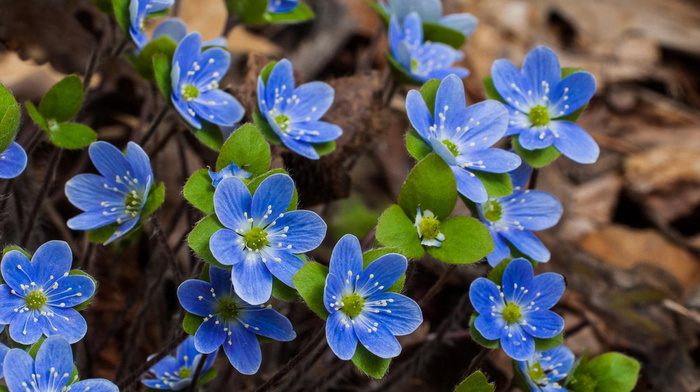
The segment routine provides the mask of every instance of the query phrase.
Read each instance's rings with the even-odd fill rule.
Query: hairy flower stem
[[[192,377],[191,382],[188,389],[188,392],[195,392],[197,388],[197,384],[199,379],[201,375],[202,370],[209,354],[202,354],[194,374]]]
[[[45,175],[43,183],[39,191],[33,207],[30,213],[29,218],[20,242],[24,246],[28,246],[27,242],[29,241],[33,229],[37,218],[38,213],[46,197],[48,190],[54,182],[59,163],[62,155],[63,149],[56,147],[51,156],[49,163],[49,172]]]
[[[169,111],[170,106],[166,103],[154,118],[149,126],[149,127],[142,137],[138,144],[145,148],[146,144],[153,135],[158,127],[161,123]]]

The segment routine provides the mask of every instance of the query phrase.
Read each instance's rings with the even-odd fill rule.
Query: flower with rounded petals
[[[69,180],[65,186],[65,193],[71,203],[84,212],[68,220],[67,225],[74,230],[92,230],[116,223],[120,226],[105,243],[105,245],[124,235],[134,228],[139,220],[153,182],[153,173],[148,156],[138,144],[129,141],[125,155],[114,146],[106,142],[99,141],[91,144],[88,151],[93,163],[101,175],[91,174],[80,174]]]
[[[171,100],[175,108],[185,121],[194,128],[202,129],[202,120],[222,126],[232,126],[243,118],[245,110],[235,97],[219,89],[219,83],[229,69],[230,63],[230,55],[228,51],[219,47],[212,47],[202,51],[202,37],[197,31],[189,34],[179,42],[172,61],[171,79],[172,87]]]
[[[463,53],[444,43],[424,42],[423,28],[421,19],[416,12],[412,12],[404,19],[402,25],[396,16],[392,16],[388,32],[391,54],[401,67],[414,79],[420,82],[425,82],[431,79],[442,79],[447,76],[453,74],[460,78],[464,78],[469,75],[469,71],[460,67],[452,67],[454,63],[463,59]]]
[[[196,350],[202,353],[212,353],[223,345],[223,350],[234,367],[243,374],[255,374],[261,364],[262,356],[260,347],[256,334],[280,341],[289,341],[294,339],[296,335],[288,319],[265,304],[251,305],[240,298],[236,293],[229,271],[211,266],[210,271],[210,282],[192,279],[183,282],[178,289],[178,297],[184,309],[195,315],[203,317],[203,322],[194,334],[194,343]]]
[[[338,357],[344,360],[352,359],[359,343],[372,353],[382,358],[392,358],[400,355],[401,347],[395,336],[410,335],[422,322],[422,314],[419,305],[411,299],[398,293],[385,291],[390,287],[406,272],[407,261],[404,256],[393,253],[382,256],[364,268],[361,247],[358,239],[351,235],[345,235],[337,244],[332,253],[324,290],[324,303],[329,314],[326,325],[326,333],[329,346]]]
[[[485,203],[488,199],[486,189],[474,172],[506,173],[515,169],[521,164],[521,159],[516,154],[496,148],[491,148],[506,132],[508,120],[508,112],[502,104],[492,99],[466,107],[466,97],[461,79],[453,74],[443,79],[437,90],[433,116],[419,90],[412,90],[407,94],[406,109],[411,124],[418,134],[451,168],[456,178],[459,193],[477,203]]]
[[[0,178],[5,179],[9,179],[17,177],[25,170],[27,163],[27,155],[23,148],[17,142],[12,142],[0,155]]]
[[[169,355],[158,362],[149,370],[156,378],[142,380],[143,384],[153,389],[179,391],[190,385],[193,377],[203,356],[195,347],[194,337],[190,336],[177,346],[176,356]],[[211,367],[216,357],[216,352],[207,356],[201,370],[201,375],[204,375]]]
[[[267,12],[272,13],[283,13],[292,11],[299,4],[299,0],[270,0],[267,8]]]
[[[73,308],[89,300],[95,292],[95,284],[90,277],[82,275],[70,275],[72,255],[69,245],[63,241],[49,241],[38,248],[31,260],[20,250],[11,250],[4,255],[0,267],[5,284],[0,285],[0,324],[9,324],[9,335],[16,342],[27,345],[35,343],[43,336],[60,335],[72,344],[82,339],[88,329],[85,319]]]
[[[212,185],[216,187],[222,180],[227,178],[234,177],[240,178],[241,180],[245,180],[249,178],[252,174],[239,167],[235,163],[231,163],[231,164],[224,168],[218,172],[216,172],[209,170],[209,175],[212,180]]]
[[[563,276],[555,273],[544,273],[534,277],[532,264],[525,259],[519,258],[511,261],[505,269],[500,287],[486,278],[478,278],[471,285],[469,294],[472,305],[478,314],[474,321],[474,326],[483,337],[490,340],[500,340],[500,345],[508,356],[519,361],[528,360],[535,352],[535,338],[547,339],[557,336],[564,329],[564,319],[549,309],[557,303],[564,291],[565,285]]]
[[[131,0],[129,6],[129,13],[130,21],[129,32],[134,42],[139,49],[143,48],[148,42],[145,32],[145,21],[149,14],[157,13],[165,10],[174,4],[174,0]]]
[[[416,12],[424,23],[438,24],[460,32],[466,37],[470,36],[476,28],[478,23],[477,18],[468,13],[453,14],[442,16],[443,10],[442,4],[440,0],[388,0],[388,4],[383,2],[380,3],[389,15],[395,15],[398,19],[399,23],[403,23],[406,17],[412,12]]]
[[[512,245],[525,255],[539,262],[547,262],[550,258],[550,253],[544,245],[531,231],[536,230],[544,230],[554,226],[559,220],[563,212],[563,207],[556,197],[544,191],[526,189],[529,178],[533,168],[524,162],[519,168],[510,173],[512,179],[514,192],[510,196],[489,198],[487,202],[477,205],[479,216],[482,222],[488,227],[495,244],[495,250],[486,257],[491,266],[495,266],[504,259],[510,257],[511,253],[508,244]]]
[[[492,75],[495,88],[509,106],[510,120],[507,135],[518,135],[518,142],[526,150],[544,149],[552,145],[563,154],[578,163],[594,163],[599,155],[599,147],[590,135],[581,127],[565,118],[583,107],[594,95],[596,88],[596,81],[592,74],[582,71],[574,72],[562,79],[562,71],[557,55],[547,47],[539,46],[529,52],[523,63],[522,70],[518,70],[509,60],[503,59],[495,61],[492,67]]]
[[[187,34],[187,27],[184,21],[180,18],[172,17],[174,18],[169,18],[159,24],[153,32],[152,40],[155,40],[161,37],[168,37],[176,43],[179,43]],[[216,46],[226,48],[227,42],[224,37],[219,37],[203,42],[202,46],[205,47]]]
[[[571,350],[564,346],[559,346],[543,352],[537,352],[531,357],[525,361],[519,361],[518,366],[532,392],[568,392],[563,386],[564,381],[570,373],[574,366],[575,358]]]
[[[217,185],[214,195],[214,207],[216,216],[225,228],[214,233],[210,240],[210,249],[217,261],[232,268],[231,275],[236,294],[248,303],[260,305],[271,297],[273,276],[293,288],[292,276],[304,265],[304,261],[296,255],[310,251],[319,246],[326,234],[326,224],[316,213],[304,210],[286,212],[292,199],[294,191],[294,183],[287,174],[273,174],[261,182],[253,196],[242,180],[236,177],[227,178]]]
[[[334,89],[328,84],[318,81],[307,83],[296,87],[291,62],[285,58],[276,64],[270,73],[266,83],[259,76],[257,89],[258,97],[258,107],[265,120],[286,147],[299,154],[310,159],[319,159],[319,155],[314,148],[314,144],[329,142],[341,137],[342,129],[336,125],[325,122],[320,120],[332,105],[334,98]]]
[[[119,392],[118,387],[113,383],[105,379],[90,379],[77,381],[78,376],[73,376],[74,367],[73,356],[70,344],[62,337],[54,336],[46,339],[41,345],[36,354],[35,360],[27,352],[16,348],[9,351],[6,356],[4,363],[6,384],[10,392],[60,392],[64,391],[85,392]]]

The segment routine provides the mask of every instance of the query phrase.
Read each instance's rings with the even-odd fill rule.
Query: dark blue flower
[[[172,64],[171,79],[172,87],[171,100],[178,113],[194,128],[201,129],[202,125],[201,120],[222,126],[232,126],[243,118],[245,110],[235,97],[219,89],[219,83],[229,69],[230,63],[230,55],[228,51],[219,47],[212,47],[202,51],[202,38],[198,32],[192,32],[180,41],[173,57]]]
[[[464,87],[459,77],[451,74],[443,80],[437,91],[433,116],[421,94],[416,90],[412,90],[407,94],[406,109],[411,124],[420,136],[451,168],[456,177],[458,192],[477,203],[485,203],[488,199],[486,188],[473,172],[478,171],[497,173],[506,173],[520,166],[521,160],[516,154],[492,147],[506,132],[508,120],[508,114],[505,106],[496,101],[489,100],[466,107]]]
[[[544,245],[531,231],[543,230],[554,226],[559,220],[563,211],[562,205],[555,196],[543,191],[526,189],[532,168],[524,162],[520,167],[511,173],[514,190],[513,194],[503,197],[489,198],[487,202],[477,205],[480,218],[488,227],[495,244],[495,250],[486,257],[490,265],[494,266],[511,256],[508,242],[524,254],[539,262],[548,262],[551,254]]]
[[[10,349],[6,346],[5,345],[0,343],[0,379],[4,377],[3,364],[3,362],[6,356]]]
[[[299,4],[299,0],[269,0],[268,9],[267,7],[267,12],[272,13],[283,13],[292,11]]]
[[[252,174],[239,167],[234,163],[232,163],[226,167],[219,172],[215,172],[210,170],[208,171],[211,179],[212,179],[212,185],[216,187],[222,180],[227,178],[234,177],[240,178],[242,180],[248,179]]]
[[[326,326],[327,341],[332,350],[340,358],[346,360],[353,358],[358,342],[371,352],[382,358],[392,358],[400,355],[401,347],[395,336],[410,335],[422,322],[422,314],[419,306],[411,299],[401,294],[385,291],[391,286],[404,274],[407,267],[407,261],[404,256],[392,253],[380,257],[364,268],[361,247],[358,239],[351,235],[345,235],[337,244],[332,253],[324,291],[324,304],[329,313]]]
[[[120,225],[105,245],[124,235],[134,228],[140,219],[141,212],[145,203],[153,182],[153,174],[149,158],[140,146],[130,141],[125,154],[109,143],[99,141],[91,144],[89,148],[89,154],[93,163],[101,175],[91,174],[81,174],[71,179],[66,183],[65,192],[70,202],[84,212],[70,219],[67,223],[68,227],[74,230],[92,230],[115,223]]]
[[[568,392],[563,386],[565,378],[569,375],[574,365],[575,358],[571,350],[564,346],[560,346],[543,352],[536,352],[532,357],[525,361],[519,361],[518,366],[523,374],[526,381],[532,392]]]
[[[564,277],[555,273],[544,273],[535,277],[531,263],[525,259],[520,258],[512,260],[504,271],[501,287],[486,278],[478,278],[471,285],[469,295],[472,304],[478,314],[473,325],[483,337],[490,340],[500,340],[500,345],[508,356],[519,361],[528,360],[535,352],[534,338],[545,339],[555,337],[563,330],[564,320],[557,314],[549,310],[558,302],[565,289]]]
[[[187,34],[187,27],[183,20],[179,18],[169,18],[159,24],[153,32],[152,40],[162,37],[167,37],[171,39],[176,43],[179,43]],[[211,40],[203,42],[202,47],[216,46],[226,48],[227,42],[224,37],[218,37]]]
[[[12,142],[0,155],[0,178],[5,179],[15,178],[23,172],[27,164],[27,155],[23,148],[17,142]]]
[[[454,14],[442,16],[443,10],[442,4],[440,0],[388,0],[388,4],[383,2],[381,4],[389,15],[395,15],[398,19],[399,23],[403,23],[405,19],[410,13],[415,12],[418,14],[423,23],[437,24],[459,31],[466,37],[470,36],[476,28],[478,23],[477,18],[470,14],[466,13]]]
[[[220,222],[226,227],[213,234],[210,240],[210,249],[216,259],[222,264],[232,266],[231,276],[237,295],[247,302],[253,304],[260,304],[271,298],[273,275],[287,285],[294,288],[292,277],[304,264],[303,260],[296,255],[310,251],[319,246],[325,236],[326,224],[316,213],[304,210],[286,212],[292,199],[294,191],[294,183],[287,174],[274,174],[263,180],[252,197],[244,182],[237,177],[227,178],[219,183],[214,194],[214,203],[215,213]]]
[[[265,84],[260,76],[258,79],[258,104],[260,112],[284,145],[291,150],[310,159],[319,159],[319,155],[313,147],[313,144],[333,141],[342,135],[342,129],[336,125],[325,122],[319,121],[332,105],[334,98],[334,91],[331,86],[323,82],[318,81],[307,83],[295,88],[292,65],[286,58],[276,63]]]
[[[156,377],[153,379],[145,379],[141,381],[150,388],[165,390],[179,391],[190,385],[194,374],[202,358],[202,354],[195,349],[195,338],[191,336],[183,341],[177,348],[175,357],[171,355],[162,359],[149,370]],[[201,370],[201,375],[205,374],[211,367],[216,357],[216,353],[212,353],[207,357]]]
[[[396,16],[392,16],[388,32],[391,54],[401,67],[414,79],[420,82],[425,82],[431,79],[442,79],[451,74],[457,75],[460,79],[469,75],[469,71],[460,67],[452,67],[454,63],[463,59],[463,53],[443,43],[424,42],[422,22],[417,12],[411,12],[403,21],[403,26]]]
[[[8,352],[4,360],[5,374],[5,381],[10,392],[59,392],[63,391],[86,392],[119,392],[118,387],[110,381],[103,379],[90,379],[77,381],[77,376],[73,375],[74,368],[73,355],[70,344],[64,339],[56,335],[45,340],[41,345],[34,360],[27,352],[20,349],[13,349]]]
[[[87,332],[87,324],[83,317],[73,308],[87,301],[95,293],[95,285],[92,279],[85,275],[69,275],[72,259],[70,246],[64,241],[49,241],[38,248],[30,261],[25,254],[17,250],[11,250],[3,256],[0,268],[5,284],[0,285],[0,324],[9,324],[9,335],[15,341],[22,344],[32,344],[38,341],[42,335],[49,336],[60,335],[71,343],[79,341]]]
[[[598,159],[599,147],[589,134],[575,123],[562,119],[584,106],[596,92],[596,82],[592,74],[582,71],[575,72],[562,79],[561,68],[557,55],[547,47],[539,46],[529,52],[523,63],[522,71],[518,70],[509,60],[503,59],[495,61],[492,67],[492,75],[495,88],[509,106],[510,114],[510,121],[507,135],[518,135],[519,145],[528,150],[542,149],[552,146],[571,159],[580,163],[593,163]]]
[[[139,49],[143,48],[147,44],[148,40],[145,31],[145,21],[149,14],[157,13],[165,10],[174,4],[174,0],[131,0],[129,6],[129,13],[130,21],[129,32],[134,42]]]
[[[194,334],[194,343],[196,350],[202,353],[212,353],[223,345],[223,349],[232,365],[243,374],[253,374],[257,372],[262,360],[261,351],[256,335],[267,337],[279,341],[291,341],[296,335],[288,319],[265,304],[251,305],[236,295],[237,288],[232,284],[230,271],[211,266],[210,271],[210,282],[191,279],[182,283],[178,289],[178,297],[184,309],[195,315],[203,317],[203,322]],[[221,185],[232,181],[228,180]]]

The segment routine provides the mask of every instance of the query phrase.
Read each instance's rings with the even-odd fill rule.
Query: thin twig
[[[175,254],[169,245],[168,240],[158,218],[154,215],[151,220],[154,227],[154,233],[163,247],[165,252],[173,267],[173,270],[175,277],[176,282],[181,282],[184,280],[184,276],[181,270],[180,266],[178,262]]]
[[[28,224],[23,233],[20,244],[26,246],[36,221],[38,213],[49,189],[55,180],[56,174],[63,149],[57,147],[52,154],[49,164],[49,171],[44,178],[44,181],[41,187],[29,216]]]
[[[117,57],[122,54],[125,49],[130,41],[130,37],[128,34],[124,34],[124,35],[118,46],[115,49],[110,55],[110,57]]]
[[[139,143],[143,148],[148,141],[153,135],[155,131],[167,114],[170,108],[166,103],[163,107],[158,113],[151,123],[149,127],[141,139]]]
[[[150,369],[158,362],[173,351],[185,339],[187,334],[181,329],[178,334],[167,344],[159,352],[155,354],[138,368],[138,369],[134,371],[117,384],[122,391],[126,391],[136,383],[142,375]]]
[[[528,185],[529,189],[536,189],[538,181],[539,173],[539,168],[534,168],[532,172],[530,180]]]
[[[209,354],[202,354],[200,358],[194,374],[192,377],[191,382],[188,389],[189,392],[195,392],[196,388],[197,388],[197,384],[205,363]]]
[[[89,88],[91,80],[93,76],[98,63],[100,51],[99,45],[97,45],[92,52],[89,60],[83,81],[83,90],[85,91]]]
[[[436,295],[437,295],[444,285],[451,274],[456,269],[457,265],[451,264],[445,269],[438,279],[428,291],[420,300],[418,303],[421,307],[429,303],[430,300]]]

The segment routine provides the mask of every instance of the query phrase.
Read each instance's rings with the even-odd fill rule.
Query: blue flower
[[[268,9],[267,7],[267,12],[272,13],[283,13],[292,11],[299,4],[299,0],[269,0]]]
[[[292,199],[294,191],[294,183],[287,174],[274,174],[262,181],[253,196],[241,179],[234,177],[226,179],[219,183],[214,194],[214,203],[215,213],[220,222],[226,227],[213,234],[210,240],[210,249],[216,259],[222,264],[232,266],[231,275],[236,294],[248,303],[261,304],[269,299],[272,291],[273,276],[293,288],[292,276],[304,265],[304,261],[296,255],[313,250],[321,244],[326,232],[326,224],[316,213],[303,210],[286,212]]]
[[[292,65],[286,58],[275,64],[265,85],[261,77],[258,78],[258,104],[260,112],[284,145],[291,150],[310,159],[319,159],[319,155],[313,147],[313,144],[333,141],[342,135],[342,129],[336,125],[325,122],[319,121],[332,105],[334,98],[334,91],[331,86],[323,82],[318,81],[307,83],[295,88]]]
[[[456,178],[459,193],[477,203],[485,203],[488,199],[486,189],[473,172],[477,171],[497,173],[505,173],[513,170],[521,164],[521,160],[516,154],[492,147],[506,132],[508,120],[508,113],[504,106],[497,101],[489,100],[466,107],[464,87],[458,76],[450,75],[443,80],[437,91],[433,116],[422,96],[418,91],[412,90],[408,93],[406,104],[407,115],[413,127],[424,141],[450,166]]]
[[[149,14],[157,13],[165,10],[174,4],[174,0],[131,0],[129,7],[129,13],[130,21],[129,32],[134,42],[139,49],[143,48],[148,42],[145,32],[145,21]]]
[[[414,226],[415,226],[422,245],[426,246],[441,247],[442,243],[446,238],[444,234],[439,231],[440,222],[435,217],[434,213],[429,210],[422,211],[419,206],[417,210]]]
[[[65,192],[70,202],[84,212],[70,219],[67,223],[68,227],[74,230],[92,230],[116,223],[120,225],[105,245],[124,235],[134,228],[137,224],[153,182],[153,174],[148,156],[139,145],[130,141],[125,154],[109,143],[99,141],[91,144],[89,148],[89,154],[93,163],[101,175],[91,174],[81,174],[71,179],[66,183]]]
[[[236,177],[242,180],[248,179],[252,174],[239,167],[234,163],[232,163],[226,167],[219,172],[215,172],[210,170],[208,171],[211,179],[212,179],[212,185],[216,187],[222,180],[228,178],[232,177]]]
[[[565,379],[570,373],[574,365],[575,358],[571,350],[564,346],[559,346],[543,352],[536,352],[532,357],[525,361],[519,361],[518,366],[523,374],[526,381],[532,392],[568,392],[562,385]]]
[[[23,148],[17,142],[12,142],[0,155],[0,178],[5,179],[15,178],[23,172],[27,164],[27,155]]]
[[[389,28],[389,44],[392,55],[403,69],[414,79],[420,82],[425,82],[431,79],[442,79],[450,74],[454,74],[461,78],[468,76],[469,70],[459,67],[452,67],[454,63],[463,59],[463,53],[443,43],[424,42],[422,22],[418,14],[412,11],[404,20],[402,27],[397,16],[392,16]]]
[[[518,135],[520,145],[527,150],[543,149],[552,146],[571,159],[580,163],[593,163],[598,159],[599,147],[589,134],[578,125],[564,119],[584,106],[596,92],[596,82],[592,74],[582,71],[577,71],[562,79],[561,69],[557,55],[547,47],[539,46],[527,54],[520,72],[510,61],[503,59],[495,61],[492,67],[492,75],[495,88],[509,106],[510,113],[510,121],[507,135]]]
[[[266,305],[251,305],[236,295],[237,288],[232,284],[230,271],[211,266],[210,271],[210,282],[191,279],[184,282],[178,287],[178,297],[184,309],[195,315],[204,317],[194,336],[194,346],[200,353],[212,353],[223,345],[223,349],[232,365],[242,374],[253,374],[257,372],[262,360],[260,346],[256,334],[280,341],[291,341],[296,335],[288,319]],[[221,185],[232,181],[228,180]]]
[[[472,304],[478,314],[473,325],[483,337],[490,340],[500,340],[500,345],[508,356],[519,361],[528,360],[535,352],[534,338],[545,339],[555,337],[563,330],[564,320],[557,314],[549,310],[557,303],[565,289],[564,277],[555,273],[544,273],[534,277],[533,268],[530,262],[523,258],[513,259],[505,269],[500,287],[486,278],[478,278],[471,285],[469,295]]]
[[[171,100],[175,108],[185,121],[197,130],[202,128],[202,120],[222,126],[231,126],[241,120],[245,111],[239,101],[231,95],[219,89],[219,83],[229,69],[230,63],[230,55],[228,51],[219,47],[208,48],[202,52],[202,38],[198,32],[192,32],[180,41],[173,57],[171,74],[172,86]]]
[[[4,377],[3,366],[3,362],[7,354],[10,350],[10,348],[9,348],[3,344],[0,343],[0,379]]]
[[[178,391],[183,389],[191,384],[193,376],[202,358],[202,354],[195,349],[195,337],[189,336],[177,347],[176,356],[167,356],[154,365],[149,371],[155,376],[155,379],[145,379],[141,381],[150,388]],[[211,367],[216,357],[216,352],[207,357],[201,370],[200,375],[204,375]]]
[[[380,257],[364,268],[361,247],[358,239],[351,235],[345,235],[337,244],[332,253],[324,290],[324,303],[329,314],[326,326],[326,333],[329,346],[338,357],[344,360],[351,359],[356,350],[358,342],[372,353],[382,358],[392,358],[400,355],[401,347],[395,336],[410,335],[422,322],[422,314],[419,306],[411,299],[401,294],[385,291],[391,286],[404,274],[407,267],[407,261],[404,256],[392,253]]]
[[[524,163],[520,167],[511,173],[514,190],[513,194],[503,197],[489,198],[487,202],[478,205],[479,218],[487,225],[495,244],[495,250],[486,257],[490,265],[495,266],[504,259],[510,257],[509,243],[526,255],[539,262],[547,262],[550,258],[550,253],[542,243],[531,231],[548,229],[556,224],[559,220],[563,211],[562,205],[555,196],[543,191],[526,189],[532,167]]]
[[[153,33],[152,40],[165,36],[171,39],[176,43],[179,43],[187,34],[187,27],[183,20],[179,18],[168,18],[157,26]],[[203,42],[202,47],[216,46],[226,48],[227,42],[224,37],[218,37],[211,40]]]
[[[70,344],[63,338],[55,336],[47,339],[42,343],[34,359],[26,352],[20,349],[13,349],[8,352],[4,360],[5,374],[5,379],[9,392],[57,392],[62,391],[89,392],[119,392],[118,386],[105,379],[91,379],[76,381],[78,377],[73,375],[74,369],[73,355]]]
[[[459,31],[466,37],[470,36],[476,28],[478,23],[477,18],[470,14],[466,13],[454,14],[442,16],[443,10],[442,4],[440,0],[388,0],[388,4],[382,2],[381,4],[389,15],[395,15],[398,19],[399,23],[404,23],[405,18],[413,12],[416,12],[424,23],[437,24]]]
[[[36,343],[43,335],[47,336],[60,335],[72,344],[82,339],[87,330],[87,324],[83,317],[73,308],[89,300],[95,292],[95,284],[90,277],[82,275],[69,275],[72,262],[72,254],[69,245],[62,241],[49,241],[38,248],[31,260],[21,251],[11,250],[3,256],[0,268],[5,284],[0,285],[0,324],[9,324],[9,334],[14,341],[26,345]]]

